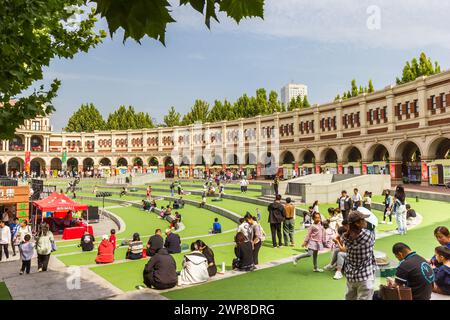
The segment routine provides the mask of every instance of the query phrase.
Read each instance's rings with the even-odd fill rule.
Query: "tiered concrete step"
[[[295,204],[302,204],[305,202],[302,202],[302,197],[299,196],[283,195],[282,194],[282,198],[281,203],[285,204],[286,203],[285,199],[288,197],[290,197],[294,205]],[[267,196],[262,196],[258,198],[258,199],[269,202],[273,202],[275,200],[275,196],[273,195],[265,195]]]

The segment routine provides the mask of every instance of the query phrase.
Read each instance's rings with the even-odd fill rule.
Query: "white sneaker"
[[[386,222],[385,221],[381,221],[380,224],[386,224]]]
[[[315,268],[314,270],[313,268],[313,272],[317,272],[321,273],[325,271],[324,270],[319,268]]]
[[[334,275],[333,279],[338,280],[343,278],[343,275],[341,271],[336,271],[335,275]]]
[[[386,223],[389,225],[390,225],[394,224],[391,222]]]
[[[324,270],[325,270],[329,271],[334,269],[335,267],[332,265],[331,264],[327,264],[324,268]]]

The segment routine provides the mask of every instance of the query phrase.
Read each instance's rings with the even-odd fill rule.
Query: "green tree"
[[[224,105],[221,101],[217,100],[215,100],[214,104],[209,113],[207,118],[208,122],[220,122],[218,121],[226,120],[228,116],[228,113]]]
[[[78,110],[69,118],[67,125],[64,130],[68,132],[92,132],[95,130],[104,130],[106,126],[105,120],[103,118],[101,114],[94,104],[90,103],[91,104],[82,104]]]
[[[304,96],[303,103],[303,108],[307,108],[311,107],[311,106],[308,100],[307,96]]]
[[[279,100],[278,99],[278,94],[277,92],[272,90],[269,94],[268,109],[267,109],[265,114],[271,114],[275,112],[282,112],[282,108],[285,105],[282,106]]]
[[[374,88],[373,84],[372,79],[370,79],[368,85],[368,93],[372,93],[374,92]]]
[[[166,0],[135,0],[131,1],[121,0],[91,0],[97,4],[97,13],[106,18],[111,37],[120,27],[124,29],[124,42],[128,37],[140,41],[145,35],[160,41],[164,44],[167,24],[175,22],[170,13],[172,10],[172,5]],[[234,0],[180,0],[180,5],[188,5],[205,16],[205,24],[209,29],[211,18],[219,22],[217,15],[219,12],[223,12],[238,23],[244,18],[249,17],[259,17],[263,18],[264,6],[264,0],[254,0],[250,1]]]
[[[168,127],[172,127],[181,125],[181,114],[176,111],[174,107],[175,106],[171,106],[167,115],[164,116],[164,124]]]
[[[147,113],[139,112],[137,114],[132,106],[124,107],[126,106],[121,105],[117,110],[112,113],[110,113],[107,120],[106,127],[109,130],[123,130],[134,129],[153,128],[154,126],[153,122],[150,116]]]
[[[423,51],[419,58],[419,62],[416,57],[411,60],[411,64],[408,60],[405,65],[403,69],[401,78],[396,77],[396,84],[402,84],[407,83],[415,80],[419,77],[424,76],[428,76],[440,73],[441,69],[439,64],[436,60],[433,64],[431,58],[427,57]]]
[[[196,100],[193,107],[191,109],[187,114],[183,116],[182,123],[182,125],[189,125],[198,122],[206,123],[208,118],[209,110],[209,105],[206,101],[200,100]]]
[[[263,115],[268,113],[269,107],[269,102],[267,97],[267,93],[265,89],[263,88],[258,88],[256,92],[256,101],[257,115]]]
[[[351,97],[355,97],[358,96],[358,88],[357,86],[356,81],[354,78],[351,82]]]
[[[337,101],[341,99],[340,95],[338,93],[334,100],[335,101]]]
[[[78,52],[86,52],[91,48],[97,45],[106,34],[102,31],[94,32],[94,25],[96,20],[94,12],[82,12],[80,6],[84,4],[84,0],[1,0],[0,5],[0,104],[0,139],[7,139],[13,136],[16,128],[23,124],[25,120],[47,115],[55,110],[52,101],[56,96],[61,81],[54,79],[47,90],[43,85],[38,88],[31,88],[34,82],[43,78],[43,68],[49,65],[52,58],[72,58]],[[67,7],[75,8],[82,14],[78,26],[71,24],[70,19],[73,14]]]

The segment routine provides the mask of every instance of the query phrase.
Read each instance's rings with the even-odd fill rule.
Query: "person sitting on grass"
[[[207,200],[207,198],[206,191],[203,191],[202,194],[202,199],[200,204],[200,208],[204,208],[206,204]]]
[[[252,242],[248,240],[242,232],[238,232],[235,237],[235,241],[236,245],[234,249],[235,254],[236,258],[233,260],[232,265],[234,270],[245,271],[252,271],[256,269],[254,264],[253,255],[253,251]]]
[[[191,252],[185,255],[183,259],[182,265],[182,269],[180,273],[179,281],[179,285],[188,285],[200,283],[205,282],[209,279],[208,266],[208,261],[204,254],[200,252],[200,248],[196,242],[191,243]]]
[[[147,255],[151,257],[155,255],[158,251],[160,249],[164,247],[164,240],[162,236],[162,232],[161,229],[156,229],[154,235],[150,237],[147,243],[146,247]]]
[[[410,204],[406,204],[406,209],[407,211],[406,216],[407,222],[411,223],[412,222],[414,221],[417,216],[417,215],[414,209],[412,209]]]
[[[337,234],[335,229],[330,228],[330,222],[329,220],[325,220],[322,225],[325,231],[324,238],[324,246],[327,248],[333,249],[335,246],[335,242],[333,241],[336,237]]]
[[[141,240],[140,241],[140,237],[139,233],[135,233],[134,232],[132,241],[129,244],[126,256],[126,259],[133,260],[138,260],[142,258],[143,254],[143,244]]]
[[[163,290],[172,288],[177,285],[178,277],[176,270],[176,263],[174,259],[168,252],[166,248],[160,248],[151,258],[147,263],[144,268],[143,274],[144,284],[149,288],[154,288],[158,290]]]
[[[162,220],[165,216],[165,210],[166,210],[164,206],[161,206],[160,212],[159,215]]]
[[[217,234],[222,232],[221,224],[218,222],[218,218],[216,217],[214,220],[212,232],[213,234]]]
[[[436,259],[441,265],[440,267],[434,268],[435,282],[433,286],[433,292],[440,294],[446,295],[450,295],[450,248],[444,246],[440,246],[435,248],[435,255]]]
[[[151,207],[151,205],[149,201],[147,200],[142,200],[142,210],[146,211],[150,211]]]
[[[302,246],[307,248],[307,253],[302,254],[294,258],[293,262],[295,266],[301,258],[302,259],[313,256],[313,267],[314,265],[313,272],[323,272],[323,269],[318,268],[317,262],[318,252],[323,250],[325,241],[325,231],[321,223],[321,217],[319,212],[313,212],[313,223],[309,229]]]
[[[120,193],[120,197],[121,197],[127,194],[127,188],[125,187],[123,187],[121,192]]]
[[[86,252],[93,251],[95,239],[87,230],[82,237],[80,241],[80,243],[79,247],[81,247],[83,252]]]
[[[164,243],[164,247],[168,249],[169,254],[180,253],[181,251],[181,240],[179,235],[174,233],[173,234],[171,229],[166,229],[166,238]]]
[[[441,246],[445,246],[449,248],[450,248],[450,233],[448,229],[444,226],[438,226],[434,231],[434,235],[438,241]],[[436,267],[440,267],[442,265],[437,260],[435,256],[433,256],[430,261],[430,264]]]
[[[98,252],[97,256],[95,260],[97,264],[103,264],[110,263],[114,262],[114,254],[115,248],[114,244],[110,241],[107,235],[103,235],[102,240],[98,247]]]
[[[211,278],[217,274],[217,267],[215,261],[214,254],[213,250],[209,247],[201,240],[197,240],[196,243],[198,247],[200,252],[206,257],[208,264],[208,273]]]

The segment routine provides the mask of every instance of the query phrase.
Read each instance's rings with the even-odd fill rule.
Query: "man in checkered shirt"
[[[364,220],[370,216],[357,211],[350,212],[348,220],[349,224],[349,230],[344,235],[343,239],[347,254],[344,266],[344,273],[347,279],[347,287],[346,300],[372,300],[374,291],[376,266],[374,252],[375,236],[375,232],[366,229],[368,223]]]

